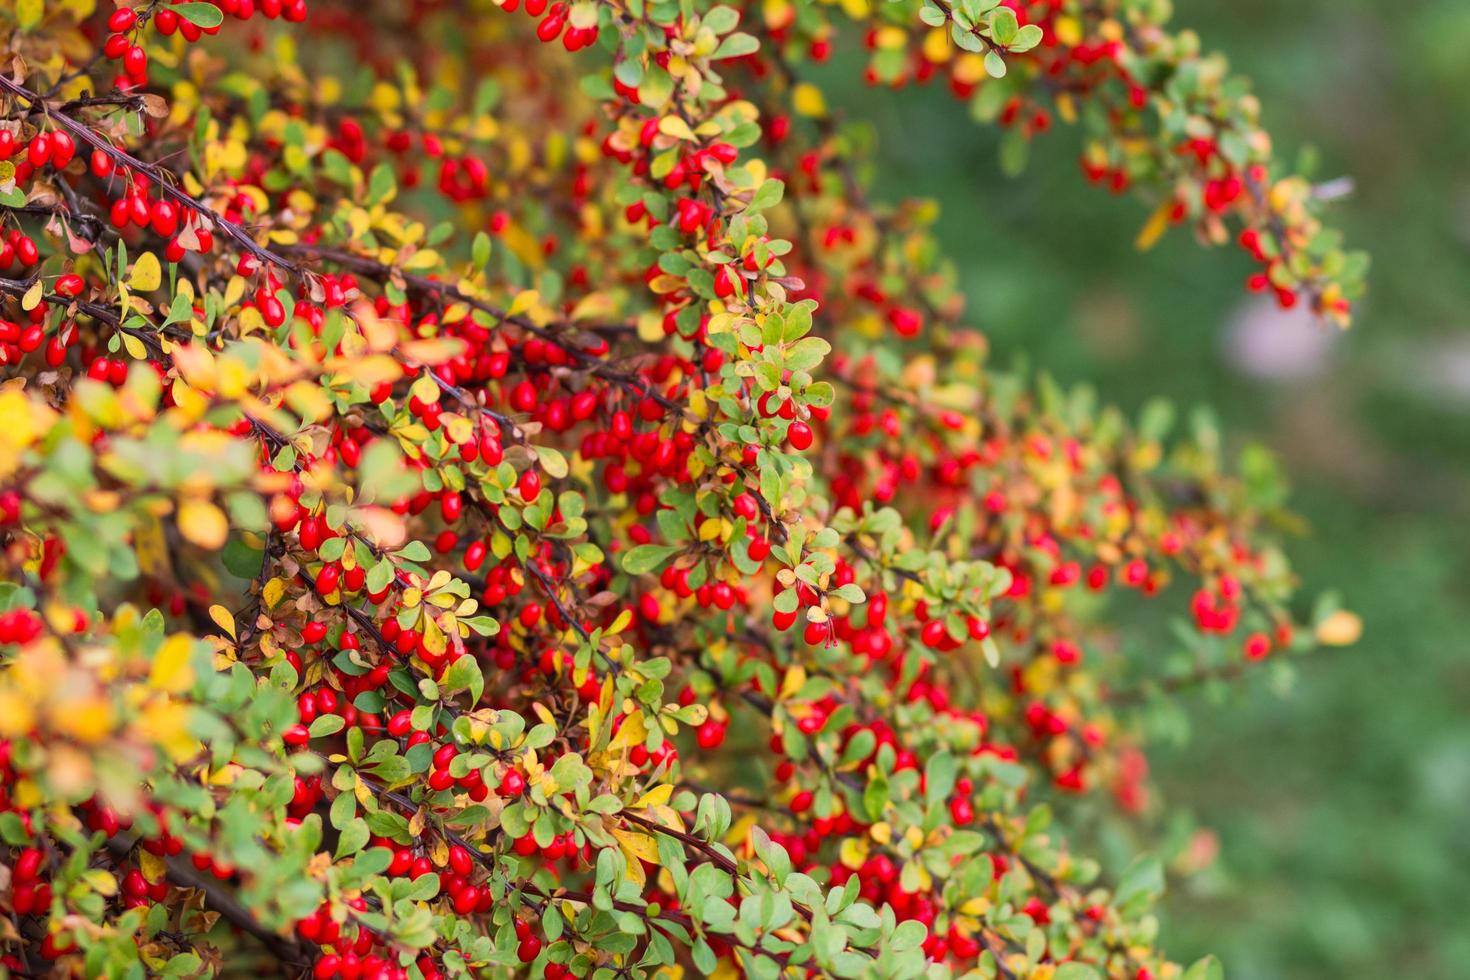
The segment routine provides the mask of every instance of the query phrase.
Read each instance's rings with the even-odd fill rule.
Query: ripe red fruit
[[[50,133],[50,153],[52,165],[59,169],[64,168],[73,159],[76,147],[73,139],[70,134],[63,130],[58,130]]]
[[[39,133],[31,141],[27,150],[27,162],[34,168],[39,168],[49,161],[51,157],[51,146],[49,134]]]
[[[792,447],[799,451],[803,451],[811,447],[813,443],[813,432],[807,423],[798,420],[791,423],[787,431],[788,439]]]
[[[723,299],[742,292],[743,281],[738,274],[732,271],[730,266],[724,265],[718,268],[715,274],[714,285],[716,296]]]
[[[150,219],[151,228],[160,236],[167,237],[174,235],[177,231],[179,226],[179,212],[177,207],[173,202],[166,200],[159,200],[152,205]]]
[[[726,731],[726,724],[709,718],[697,728],[696,735],[697,741],[701,748],[708,749],[714,749],[724,742]]]
[[[328,563],[321,568],[316,577],[315,584],[316,590],[324,595],[330,594],[335,591],[338,585],[341,574],[341,566],[335,563]]]
[[[1262,660],[1271,652],[1271,639],[1265,632],[1256,632],[1249,635],[1245,641],[1243,649],[1245,657],[1249,660]]]
[[[497,788],[498,795],[506,797],[518,797],[526,790],[526,779],[516,768],[507,770]]]
[[[918,335],[923,325],[923,316],[918,311],[902,307],[894,307],[888,314],[889,323],[900,336],[910,338]]]
[[[123,67],[127,74],[136,77],[140,77],[146,74],[148,62],[146,53],[142,47],[133,45],[126,49],[123,55]]]
[[[541,480],[538,472],[533,469],[527,469],[521,474],[517,485],[521,496],[528,503],[536,500],[540,493],[541,487]]]

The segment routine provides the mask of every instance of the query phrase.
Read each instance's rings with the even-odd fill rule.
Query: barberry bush
[[[1100,826],[1148,814],[1146,719],[1173,692],[1352,637],[1353,617],[1326,604],[1294,616],[1278,473],[1262,450],[1226,458],[1207,415],[1181,426],[1157,403],[1132,420],[1083,389],[992,364],[932,235],[933,205],[869,197],[871,131],[828,106],[812,68],[845,47],[875,85],[932,84],[965,117],[1004,128],[1003,164],[1015,170],[1055,120],[1081,127],[1085,178],[1143,197],[1142,247],[1178,226],[1206,244],[1238,244],[1256,268],[1247,285],[1346,325],[1366,263],[1317,222],[1318,189],[1276,163],[1249,89],[1189,32],[1169,29],[1163,0],[763,0],[557,0],[10,0],[0,12],[0,544],[0,956],[14,976],[614,977],[699,975],[1207,980],[1219,964],[1175,965],[1155,946],[1161,862],[1096,860]],[[1119,629],[1146,596],[1174,611],[1163,636]]]

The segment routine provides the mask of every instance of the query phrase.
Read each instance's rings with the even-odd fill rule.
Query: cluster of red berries
[[[18,156],[24,156],[15,166],[14,179],[20,186],[28,183],[37,171],[49,164],[58,170],[65,169],[75,156],[76,144],[71,135],[63,129],[39,132],[26,143],[17,142],[14,132],[0,129],[0,161],[13,159]]]
[[[0,273],[15,267],[20,271],[33,268],[40,263],[40,252],[34,240],[16,227],[6,231],[0,242]]]

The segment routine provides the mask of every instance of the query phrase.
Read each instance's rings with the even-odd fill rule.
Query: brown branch
[[[86,124],[74,119],[64,111],[65,105],[52,105],[45,98],[6,76],[0,74],[0,88],[28,102],[32,109],[40,111],[89,147],[101,151],[117,164],[150,177],[157,185],[160,194],[217,225],[224,235],[258,259],[299,278],[303,275],[303,271],[276,252],[257,243],[252,235],[239,225],[230,221],[198,199],[179,189],[174,175],[163,168],[145,162],[117,147]]]

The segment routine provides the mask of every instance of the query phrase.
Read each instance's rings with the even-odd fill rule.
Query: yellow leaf
[[[634,809],[644,809],[663,805],[669,802],[674,788],[672,783],[665,783],[657,786],[642,795],[633,806]]]
[[[661,133],[686,141],[695,141],[695,135],[686,122],[680,117],[676,115],[669,115],[660,120],[658,128]]]
[[[1054,100],[1060,119],[1069,124],[1075,123],[1078,117],[1075,100],[1069,92],[1059,92]]]
[[[646,880],[646,874],[642,865],[642,861],[658,864],[657,844],[650,836],[617,828],[610,828],[612,834],[617,840],[627,859],[626,878],[642,887]]]
[[[438,384],[427,374],[418,378],[411,387],[410,394],[426,404],[437,402],[440,396],[440,390]]]
[[[636,710],[631,714],[626,716],[621,726],[609,746],[609,751],[614,751],[624,748],[631,748],[642,744],[647,736],[647,730],[642,710]]]
[[[1173,200],[1164,200],[1154,212],[1135,238],[1135,247],[1140,251],[1147,251],[1159,240],[1168,229],[1174,205]]]
[[[661,318],[653,312],[640,315],[637,324],[638,338],[646,343],[650,343],[662,341],[664,337]]]
[[[1063,44],[1074,47],[1081,43],[1083,36],[1083,28],[1081,23],[1076,17],[1070,16],[1057,17],[1054,28],[1055,37]]]
[[[166,639],[153,660],[149,682],[152,687],[172,693],[182,693],[191,687],[194,679],[189,660],[192,650],[192,644],[189,637],[183,634],[174,634]]]
[[[425,249],[416,252],[404,262],[403,267],[409,270],[424,270],[431,269],[439,265],[441,260],[437,252],[431,249]]]
[[[306,381],[297,381],[287,389],[284,396],[287,404],[304,422],[314,422],[322,420],[333,413],[333,403],[319,385]]]
[[[615,313],[615,305],[611,296],[605,293],[592,293],[585,297],[577,303],[571,314],[571,319],[576,320],[599,319],[611,318]],[[662,328],[660,322],[660,333]]]
[[[244,277],[235,276],[226,285],[225,294],[222,305],[225,309],[233,308],[244,295],[248,284]]]
[[[162,857],[154,855],[145,849],[139,848],[136,853],[140,868],[145,878],[152,883],[162,880],[168,874],[168,866]]]
[[[30,697],[18,690],[0,689],[0,736],[11,738],[25,735],[31,732],[35,725],[34,703]]]
[[[820,89],[808,82],[802,82],[797,85],[793,91],[792,100],[793,107],[798,114],[807,117],[820,117],[826,114],[825,99]]]
[[[923,52],[926,60],[936,64],[942,64],[950,59],[954,55],[954,50],[951,45],[948,32],[940,28],[934,28],[925,35],[923,43]]]
[[[540,301],[539,291],[533,290],[524,290],[517,294],[509,308],[508,315],[514,316],[522,314],[534,308]]]
[[[212,620],[233,639],[236,635],[236,626],[232,613],[222,605],[215,604],[210,607],[209,614]]]
[[[105,897],[110,897],[117,894],[118,886],[116,878],[110,873],[102,869],[91,869],[83,873],[83,878],[92,888],[96,893]]]
[[[397,380],[402,374],[398,363],[386,354],[375,354],[359,359],[335,359],[328,363],[334,371],[339,370],[347,372],[355,382],[370,388],[385,381]]]
[[[179,530],[186,540],[200,547],[212,550],[222,547],[228,535],[228,521],[223,511],[207,500],[187,499],[180,505],[178,517]]]
[[[783,680],[778,700],[788,699],[800,691],[807,681],[807,674],[804,668],[798,664],[789,668]]]
[[[422,641],[425,651],[430,654],[442,654],[447,648],[447,641],[444,633],[437,622],[433,618],[426,616],[424,620],[424,628]]]
[[[272,608],[278,603],[285,593],[286,583],[282,578],[273,578],[263,587],[262,600],[266,608]]]
[[[866,840],[858,838],[849,837],[843,839],[839,847],[839,860],[843,866],[855,870],[861,867],[866,859],[868,852],[868,848]]]
[[[15,11],[17,26],[21,31],[28,31],[40,23],[44,10],[44,0],[19,0]]]
[[[38,278],[25,293],[22,299],[22,309],[28,312],[35,309],[41,304],[44,292],[43,282]]]
[[[1363,633],[1363,624],[1360,616],[1350,611],[1338,610],[1329,615],[1317,626],[1315,635],[1319,643],[1328,646],[1348,646],[1357,643]]]
[[[143,252],[135,262],[129,276],[128,285],[135,290],[146,292],[156,289],[161,285],[162,273],[161,266],[155,253],[149,252]]]

